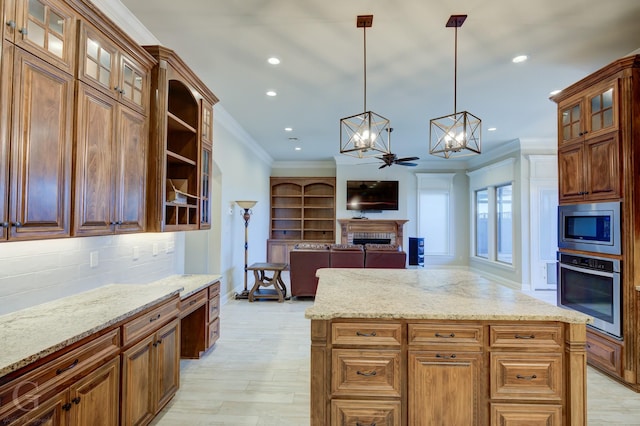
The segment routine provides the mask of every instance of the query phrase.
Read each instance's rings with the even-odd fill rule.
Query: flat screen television
[[[347,201],[346,199],[347,210],[373,211],[390,210],[398,210],[398,181],[378,181],[356,180],[349,180],[347,183]]]

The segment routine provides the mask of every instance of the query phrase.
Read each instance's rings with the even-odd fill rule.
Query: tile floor
[[[304,317],[304,310],[314,302],[307,300],[287,301],[281,304],[274,301],[248,302],[244,300],[231,300],[221,307],[221,337],[213,349],[201,359],[182,361],[181,387],[176,395],[151,424],[159,426],[242,425],[263,426],[305,426],[309,424],[309,322]],[[588,426],[615,425],[640,425],[640,395],[615,382],[592,368],[588,368]]]

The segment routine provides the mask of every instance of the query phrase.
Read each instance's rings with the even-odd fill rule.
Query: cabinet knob
[[[19,33],[20,33],[24,36],[28,35],[28,31],[26,27],[25,27],[18,29]]]
[[[20,222],[14,222],[13,224],[12,222],[12,226],[17,227],[22,227],[22,223]]]
[[[0,222],[0,227],[8,228],[9,227],[9,223],[7,222],[2,222],[1,224]]]
[[[72,406],[71,403],[64,403],[66,404],[62,405],[62,409],[65,411],[69,411],[70,410]]]
[[[72,399],[72,402],[77,405],[80,403],[81,399],[80,397],[76,397]]]
[[[6,22],[6,24],[9,28],[14,29],[16,28],[16,22],[14,20],[10,20]]]

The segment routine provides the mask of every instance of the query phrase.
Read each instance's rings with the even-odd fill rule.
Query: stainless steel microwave
[[[580,250],[597,253],[621,255],[621,237],[620,202],[603,202],[599,203],[564,205],[558,207],[558,248]]]

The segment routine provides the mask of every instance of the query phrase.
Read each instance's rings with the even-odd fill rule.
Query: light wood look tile
[[[188,425],[193,426],[225,425],[236,426],[305,426],[309,424],[309,357],[310,351],[309,320],[304,319],[304,311],[314,303],[310,300],[291,300],[280,303],[268,300],[249,303],[245,300],[231,300],[221,307],[221,337],[212,350],[199,360],[182,360],[181,389],[154,421],[151,425],[164,426]],[[640,425],[640,395],[610,379],[592,368],[588,368],[588,426]],[[284,279],[288,286],[288,273]]]

